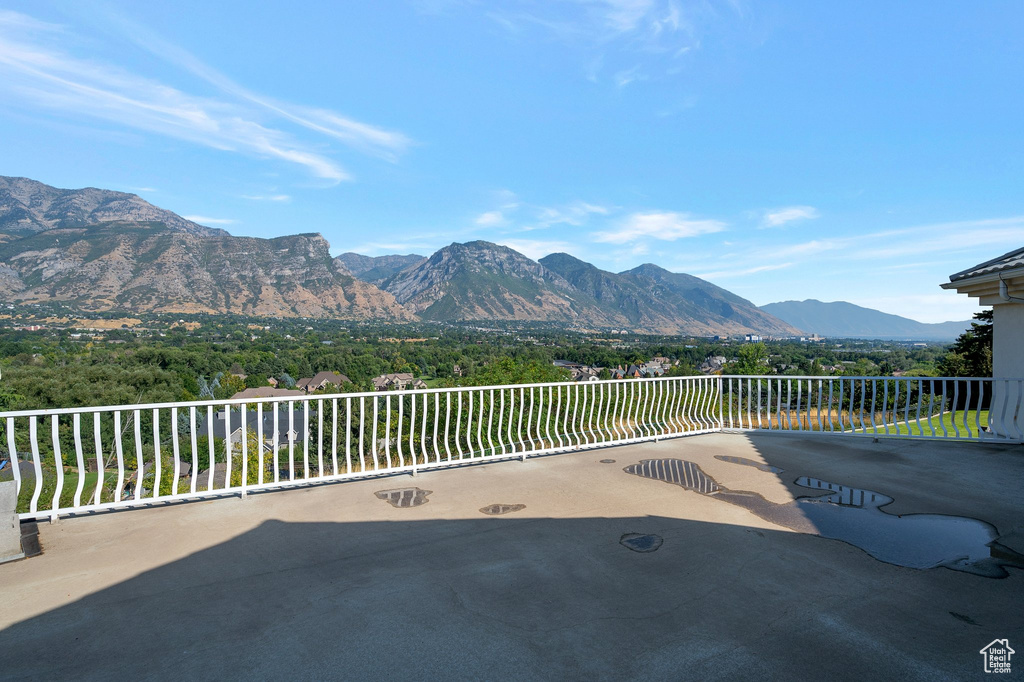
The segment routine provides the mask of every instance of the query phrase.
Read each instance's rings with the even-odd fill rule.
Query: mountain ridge
[[[760,306],[762,310],[802,328],[808,332],[830,337],[855,338],[870,338],[900,340],[952,340],[971,326],[971,321],[953,321],[938,323],[924,323],[908,318],[856,305],[845,301],[823,302],[816,299],[806,299],[802,301],[783,301]]]
[[[200,235],[214,236],[229,234],[223,230],[204,226],[184,218],[170,211],[156,207],[135,194],[89,187],[80,189],[59,189],[29,178],[0,176],[0,232],[10,236],[22,236],[50,229],[65,227],[78,227],[110,221],[163,222],[172,228]]]

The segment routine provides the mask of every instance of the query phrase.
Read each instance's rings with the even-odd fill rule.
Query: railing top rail
[[[400,396],[463,392],[493,389],[543,388],[547,387],[598,384],[602,385],[634,382],[635,378],[592,381],[579,381],[470,386],[440,388],[416,389],[393,391],[378,391],[325,394],[311,394],[299,396],[279,396],[263,398],[249,398],[117,405],[43,409],[0,412],[0,420],[19,417],[43,416],[136,410],[201,407],[214,406],[214,407],[265,404],[298,403],[318,400]],[[643,381],[657,382],[679,380],[691,381],[717,379],[717,375],[683,375],[668,377],[644,377]]]
[[[840,380],[862,380],[919,381],[999,381],[1024,382],[1024,378],[984,377],[935,377],[913,376],[880,376],[820,375],[816,376],[808,375],[730,375],[722,374],[720,378],[727,379],[795,380]]]

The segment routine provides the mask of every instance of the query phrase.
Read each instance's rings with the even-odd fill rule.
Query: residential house
[[[708,356],[698,369],[702,374],[716,374],[721,372],[728,359],[723,356]]]
[[[427,388],[426,383],[422,380],[414,377],[412,373],[394,373],[377,376],[371,380],[375,390],[380,391],[414,389],[418,389]]]
[[[263,443],[264,451],[274,451],[275,441],[278,448],[286,447],[289,442],[302,442],[307,434],[303,406],[297,406],[289,412],[288,406],[284,404],[276,404],[276,411],[274,406],[266,405],[262,411]],[[212,431],[214,438],[222,439],[229,438],[233,449],[242,442],[242,421],[240,411],[230,411],[229,419],[226,410],[222,409],[213,413]],[[246,430],[257,434],[260,422],[257,410],[249,407],[246,411]],[[197,424],[197,434],[203,436],[212,432],[204,412]],[[275,410],[277,417],[277,430],[274,423]],[[312,405],[309,412],[313,413]]]
[[[339,373],[325,371],[317,373],[314,377],[299,379],[296,383],[296,388],[308,394],[325,388],[329,386],[339,387],[345,383],[352,383],[347,376]]]

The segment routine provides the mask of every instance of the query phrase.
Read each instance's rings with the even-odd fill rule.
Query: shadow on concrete
[[[249,532],[0,631],[0,679],[221,679],[225,678],[466,679],[591,679],[842,678],[961,679],[981,670],[977,650],[997,636],[1013,639],[1023,633],[1020,614],[1006,605],[1024,603],[1022,580],[987,580],[946,570],[922,571],[886,565],[849,546],[801,534],[652,516],[625,518],[515,518],[345,523],[291,523],[268,521]],[[619,542],[628,533],[654,534],[664,539],[657,551],[639,554]]]

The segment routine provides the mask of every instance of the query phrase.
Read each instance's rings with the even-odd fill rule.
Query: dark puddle
[[[603,459],[599,462],[602,463],[609,464],[614,463],[617,461],[613,459]]]
[[[482,508],[478,511],[488,515],[502,515],[519,511],[526,508],[526,504],[501,504],[497,503]]]
[[[663,543],[663,537],[653,534],[627,533],[620,538],[620,544],[635,552],[644,553],[653,552],[660,548]]]
[[[757,468],[758,470],[770,473],[783,473],[783,469],[752,460],[747,458],[723,455],[715,455],[714,458],[725,462]]]
[[[376,497],[389,503],[396,508],[406,508],[419,506],[428,502],[427,496],[433,493],[432,491],[415,488],[417,487],[379,491],[375,493]]]
[[[924,569],[942,566],[987,577],[1006,577],[1005,566],[1024,568],[1024,556],[998,543],[996,528],[990,524],[973,518],[934,514],[908,514],[897,516],[883,512],[880,507],[893,502],[892,498],[874,491],[852,488],[804,476],[794,481],[799,486],[828,493],[818,496],[802,497],[786,504],[776,504],[755,493],[725,489],[692,462],[674,459],[644,460],[624,468],[627,473],[675,484],[687,489],[745,508],[763,519],[799,532],[840,540],[856,546],[880,561],[906,567]]]

